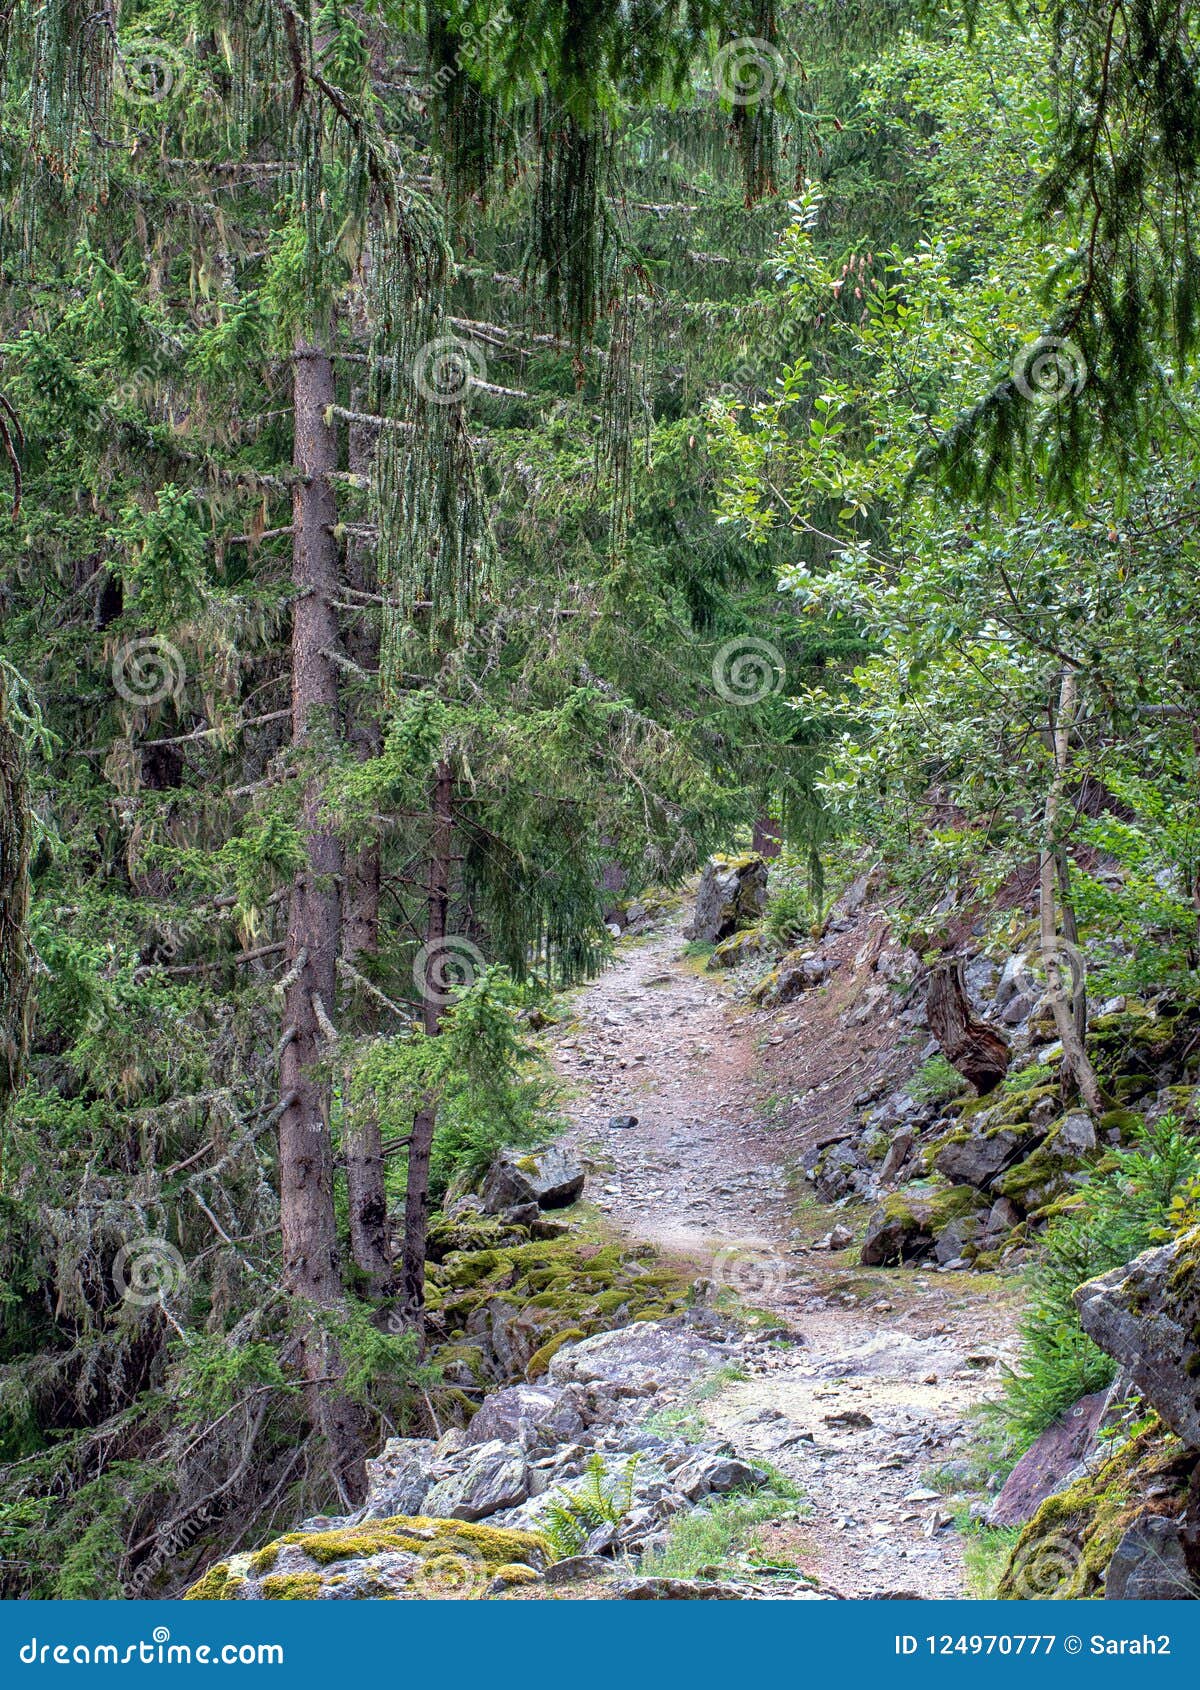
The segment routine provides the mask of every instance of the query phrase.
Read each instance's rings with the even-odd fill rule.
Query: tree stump
[[[950,1064],[983,1095],[994,1089],[1006,1075],[1010,1057],[1010,1047],[1001,1035],[974,1015],[964,987],[961,958],[940,961],[931,972],[927,1000],[927,1015],[930,1029]]]

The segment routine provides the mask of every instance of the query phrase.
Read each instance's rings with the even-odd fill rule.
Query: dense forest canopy
[[[8,1594],[100,1597],[176,1588],[185,1550],[362,1498],[364,1461],[391,1429],[422,1427],[445,1391],[423,1302],[431,1217],[505,1146],[540,1142],[556,1108],[532,1039],[551,996],[604,966],[612,903],[684,881],[712,850],[750,836],[781,837],[814,884],[848,840],[886,858],[918,949],[1037,856],[1048,975],[1072,1082],[1089,1109],[1105,1107],[1064,954],[1085,924],[1105,949],[1097,992],[1190,980],[1200,955],[1195,385],[1200,97],[1196,8],[1166,0],[877,5],[868,0],[459,0],[249,0],[0,0],[0,618],[0,1452],[0,1542]]]

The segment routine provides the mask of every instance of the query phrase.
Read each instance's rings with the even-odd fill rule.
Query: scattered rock
[[[657,1577],[618,1583],[619,1596],[627,1600],[746,1600],[747,1592],[743,1586],[732,1583]]]
[[[579,1555],[567,1557],[551,1564],[543,1575],[545,1584],[552,1586],[560,1586],[604,1576],[612,1571],[612,1563],[596,1555]]]
[[[630,1130],[636,1127],[638,1123],[638,1117],[631,1114],[624,1115],[614,1115],[608,1119],[608,1128],[615,1130]]]

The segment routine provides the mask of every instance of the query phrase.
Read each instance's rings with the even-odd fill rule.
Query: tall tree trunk
[[[378,1117],[373,1110],[346,1111],[344,1140],[351,1252],[370,1297],[382,1298],[391,1290],[393,1274],[389,1242],[384,1158]],[[377,954],[381,876],[379,840],[375,835],[353,853],[347,865],[347,892],[342,954],[355,968]],[[359,697],[350,712],[346,735],[359,762],[375,758],[383,747],[379,719],[369,698]],[[347,653],[362,672],[374,673],[378,667],[380,644],[378,620],[373,612],[363,608],[354,619],[346,638]],[[347,578],[350,585],[366,592],[375,590],[377,574],[370,566],[367,548],[352,539],[347,548]],[[369,439],[362,424],[352,424],[349,433],[349,469],[355,473],[365,473],[370,459]],[[379,1021],[366,992],[355,995],[359,1018],[372,1027]]]
[[[363,1433],[359,1413],[334,1383],[343,1370],[337,1346],[322,1327],[319,1311],[335,1309],[343,1300],[333,1198],[329,1063],[340,931],[342,854],[336,835],[321,815],[323,788],[316,766],[308,772],[301,809],[307,862],[293,882],[290,904],[281,1081],[284,1106],[279,1123],[280,1193],[284,1280],[288,1292],[315,1311],[304,1332],[302,1356],[309,1416],[327,1440],[335,1481],[347,1500],[358,1501],[365,1489]],[[336,611],[337,547],[332,533],[336,512],[331,475],[337,464],[335,437],[326,416],[335,396],[332,365],[327,353],[301,343],[294,354],[294,464],[297,474],[293,505],[292,741],[299,758],[315,757],[322,732],[337,732]]]
[[[766,813],[761,813],[753,823],[752,850],[770,861],[780,856],[782,848],[782,829],[778,819]]]
[[[0,1129],[4,1123],[9,1105],[22,1083],[29,1036],[31,993],[31,971],[27,934],[28,876],[31,830],[24,749],[6,716],[6,676],[0,670]]]
[[[435,977],[441,973],[439,952],[446,937],[453,847],[453,776],[448,762],[439,763],[433,786],[427,912],[425,937],[426,977],[423,987],[423,1023],[426,1036],[437,1036],[445,998]],[[430,1160],[436,1116],[436,1102],[427,1098],[415,1114],[408,1157],[402,1276],[402,1308],[405,1321],[415,1329],[420,1329],[423,1313]]]
[[[1047,978],[1046,994],[1063,1048],[1064,1074],[1075,1086],[1088,1113],[1098,1117],[1106,1106],[1098,1078],[1087,1054],[1082,1029],[1086,1027],[1086,989],[1081,970],[1077,979],[1069,966],[1066,971],[1073,984],[1069,991],[1064,979],[1065,944],[1058,931],[1057,886],[1065,865],[1059,863],[1063,849],[1058,833],[1069,763],[1070,737],[1077,710],[1077,678],[1073,670],[1064,670],[1060,676],[1056,707],[1052,702],[1050,732],[1053,764],[1045,802],[1042,846],[1039,859],[1039,911],[1040,945]],[[1063,902],[1073,929],[1073,909],[1068,896]],[[1077,957],[1078,948],[1069,941]]]

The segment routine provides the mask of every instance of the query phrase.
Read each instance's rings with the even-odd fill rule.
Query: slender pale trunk
[[[1060,878],[1067,875],[1065,856],[1058,834],[1069,763],[1070,737],[1077,710],[1077,678],[1073,670],[1064,670],[1060,676],[1057,706],[1052,712],[1051,737],[1053,764],[1045,802],[1042,846],[1039,859],[1039,898],[1040,944],[1047,977],[1047,996],[1063,1048],[1064,1070],[1077,1089],[1085,1107],[1094,1117],[1103,1113],[1105,1102],[1099,1081],[1086,1050],[1083,1033],[1086,1023],[1086,989],[1080,965],[1077,970],[1066,967],[1066,978],[1073,982],[1069,991],[1064,976],[1064,942],[1058,931],[1057,889]],[[1069,894],[1069,880],[1064,880],[1064,910],[1069,912],[1068,925],[1074,933],[1074,916]],[[1077,959],[1079,955],[1074,939],[1067,939]]]
[[[389,1243],[384,1161],[378,1115],[366,1107],[345,1115],[344,1147],[351,1251],[369,1296],[382,1299],[391,1289],[393,1273]],[[343,942],[343,955],[356,969],[377,955],[381,877],[379,840],[373,836],[352,854],[347,864],[347,892]],[[359,697],[351,712],[346,735],[359,762],[376,757],[382,748],[382,735],[371,697]],[[377,671],[380,651],[379,625],[374,614],[364,609],[356,616],[346,637],[347,654],[364,674]],[[367,548],[351,540],[347,555],[347,577],[351,586],[367,592],[375,590],[376,572],[371,568]],[[349,469],[355,473],[365,473],[371,452],[363,425],[351,425],[349,440]],[[378,1022],[368,994],[362,993],[355,998],[360,1016],[372,1027]]]
[[[341,918],[341,851],[337,836],[321,815],[323,790],[316,762],[322,733],[337,733],[337,547],[332,531],[337,514],[331,476],[337,465],[336,441],[327,416],[335,395],[332,365],[326,352],[301,343],[294,354],[294,498],[292,676],[292,738],[299,759],[311,757],[300,813],[307,861],[293,882],[290,904],[281,1081],[284,1106],[279,1123],[280,1195],[284,1282],[289,1293],[315,1310],[304,1334],[302,1356],[309,1416],[328,1442],[334,1479],[345,1498],[357,1501],[365,1489],[363,1434],[359,1413],[334,1383],[343,1370],[336,1345],[322,1328],[319,1311],[337,1309],[343,1297],[333,1198],[333,1163],[330,1125],[332,1025]]]
[[[453,852],[453,776],[448,762],[439,763],[433,783],[427,912],[425,938],[428,982],[423,992],[423,1026],[427,1037],[438,1034],[444,1001],[442,991],[433,987],[432,976],[439,973],[438,953],[446,937]],[[436,1102],[428,1098],[415,1113],[408,1158],[402,1277],[402,1309],[406,1323],[419,1330],[423,1314],[430,1161],[436,1117]]]

